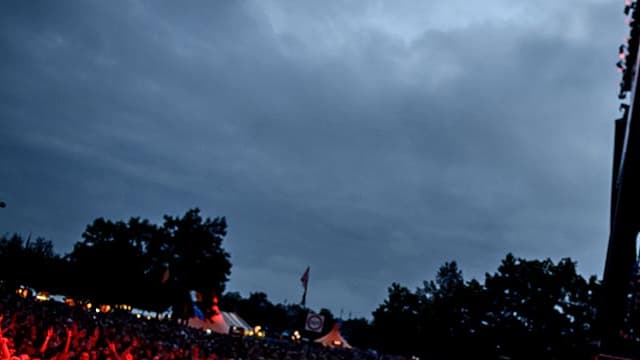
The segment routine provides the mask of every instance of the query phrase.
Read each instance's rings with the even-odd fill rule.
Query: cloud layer
[[[98,216],[121,220],[136,215],[159,221],[164,213],[177,215],[196,205],[208,216],[227,216],[231,228],[226,243],[234,264],[230,288],[245,293],[263,289],[276,301],[300,301],[299,275],[311,264],[309,305],[365,316],[384,299],[387,286],[395,280],[413,287],[432,276],[444,261],[457,260],[468,278],[493,271],[507,251],[523,257],[573,257],[585,274],[601,274],[606,248],[613,120],[617,115],[615,53],[626,32],[620,5],[615,1],[540,1],[523,3],[497,0],[475,5],[465,1],[282,2],[257,0],[190,3],[123,1],[116,4],[96,1],[33,4],[9,3],[0,4],[0,153],[0,195],[9,205],[0,213],[0,232],[30,232],[54,240],[59,251],[68,251],[88,223]]]

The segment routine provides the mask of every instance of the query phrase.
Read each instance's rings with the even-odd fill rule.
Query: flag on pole
[[[302,276],[300,280],[304,289],[302,300],[301,302],[302,306],[306,306],[306,298],[308,285],[309,277],[310,266],[308,266]]]

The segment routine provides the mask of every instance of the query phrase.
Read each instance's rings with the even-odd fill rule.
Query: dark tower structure
[[[603,279],[603,288],[602,303],[599,310],[599,317],[602,328],[602,347],[605,352],[614,353],[623,353],[625,346],[625,319],[629,310],[628,299],[634,275],[636,256],[636,241],[640,228],[640,96],[637,90],[639,69],[638,60],[638,49],[640,37],[640,11],[637,11],[636,1],[627,0],[624,11],[628,18],[630,33],[626,44],[621,45],[619,49],[620,61],[616,64],[622,75],[619,97],[622,102],[620,108],[623,116],[615,121],[615,136],[612,177],[610,226],[610,233]]]

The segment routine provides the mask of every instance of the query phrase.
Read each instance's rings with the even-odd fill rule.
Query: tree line
[[[596,312],[601,293],[601,284],[595,276],[585,278],[577,272],[576,263],[568,258],[555,262],[551,260],[527,260],[507,254],[495,273],[487,273],[482,283],[475,279],[465,280],[456,262],[446,262],[438,271],[436,277],[413,290],[398,283],[391,284],[386,299],[373,311],[370,319],[358,318],[341,321],[341,332],[353,346],[395,354],[416,355],[424,359],[457,358],[472,355],[477,358],[548,359],[587,358],[596,349],[599,329]],[[160,226],[139,218],[116,222],[100,218],[89,224],[71,252],[63,256],[55,253],[51,242],[41,238],[33,240],[16,235],[0,237],[0,272],[6,285],[28,284],[32,287],[107,304],[129,304],[138,308],[160,312],[172,309],[175,316],[185,318],[193,316],[189,290],[196,290],[203,295],[205,315],[211,315],[211,309],[206,302],[219,295],[220,309],[238,313],[251,324],[264,326],[272,334],[302,329],[308,309],[296,304],[273,304],[264,293],[256,292],[244,297],[234,292],[223,292],[231,271],[230,255],[221,246],[228,226],[224,217],[203,218],[198,209],[191,209],[180,217],[165,216]],[[631,350],[640,353],[639,319],[631,317],[624,335]],[[325,334],[338,319],[326,308],[318,312],[325,316]],[[302,333],[308,337],[318,336],[311,333]]]
[[[105,304],[127,304],[137,308],[159,312],[164,312],[171,308],[176,318],[186,318],[193,315],[190,294],[191,289],[203,294],[205,315],[210,315],[212,310],[208,303],[216,296],[223,293],[231,270],[230,256],[221,245],[226,232],[227,225],[225,217],[203,218],[198,208],[188,210],[184,215],[176,217],[165,215],[162,224],[158,225],[139,218],[131,218],[127,221],[114,221],[98,218],[88,225],[82,235],[82,240],[76,243],[71,252],[63,256],[55,253],[51,242],[41,238],[33,240],[14,234],[0,239],[0,271],[6,284],[14,286],[22,284],[81,299],[86,299]]]
[[[596,306],[600,292],[600,284],[594,276],[586,280],[576,272],[576,264],[569,259],[564,259],[556,263],[548,259],[543,261],[519,259],[508,253],[495,274],[487,274],[483,284],[475,280],[465,281],[455,262],[446,263],[440,268],[434,281],[424,282],[423,286],[414,291],[395,283],[388,289],[388,298],[373,313],[373,331],[382,349],[390,352],[407,351],[429,358],[457,358],[472,354],[478,358],[549,359],[582,359],[591,355],[597,338]],[[391,332],[384,329],[411,329],[405,332]]]

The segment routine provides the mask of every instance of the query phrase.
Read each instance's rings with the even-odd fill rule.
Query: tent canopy
[[[252,327],[243,319],[235,313],[231,312],[221,312],[222,315],[224,320],[229,327],[235,327],[240,328],[246,330],[252,330]]]
[[[319,338],[314,341],[319,343],[326,347],[337,348],[353,348],[341,335],[339,329],[339,323],[336,322],[333,327],[331,331],[324,336]]]
[[[206,330],[210,330],[217,333],[228,334],[231,327],[237,327],[246,330],[252,330],[251,326],[243,319],[235,313],[221,311],[210,319],[203,320],[196,317],[189,318],[188,326],[195,328]]]

